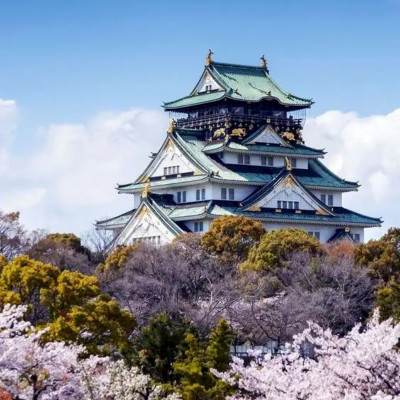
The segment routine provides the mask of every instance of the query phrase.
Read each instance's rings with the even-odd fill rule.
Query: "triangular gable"
[[[287,147],[288,147],[288,145],[274,130],[270,125],[269,125],[265,127],[265,128],[258,132],[256,132],[243,140],[243,144],[263,143],[266,144],[281,145]]]
[[[199,166],[194,163],[179,147],[175,142],[172,135],[169,135],[163,144],[157,155],[150,163],[146,169],[136,181],[136,183],[144,183],[151,177],[155,176],[159,177],[165,175],[165,168],[174,167],[180,167],[175,169],[175,173],[178,174],[192,172],[196,174],[204,173]],[[171,171],[166,173],[170,175]]]
[[[193,91],[192,94],[207,92],[208,91],[221,90],[223,89],[217,82],[208,70],[206,69],[203,73],[199,81]]]
[[[140,241],[157,245],[171,242],[177,235],[184,233],[182,229],[177,226],[157,205],[146,199],[143,199],[139,207],[113,243],[113,247],[120,245],[128,245]]]
[[[298,202],[300,210],[314,211],[323,215],[335,215],[324,204],[295,179],[293,175],[287,171],[286,172],[277,177],[275,183],[274,181],[269,184],[243,202],[243,210],[248,211],[263,208],[278,208],[278,201],[285,202]]]

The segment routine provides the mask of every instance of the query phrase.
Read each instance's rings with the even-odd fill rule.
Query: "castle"
[[[271,77],[263,55],[260,67],[214,62],[211,50],[207,56],[203,73],[189,96],[164,104],[164,110],[171,113],[171,121],[163,143],[141,175],[132,183],[117,186],[118,193],[133,195],[132,210],[113,218],[96,222],[97,229],[106,229],[115,231],[113,246],[130,244],[139,241],[160,245],[170,242],[177,236],[189,232],[205,233],[215,217],[229,215],[242,215],[261,221],[268,230],[292,227],[304,230],[324,243],[336,240],[364,241],[364,228],[381,226],[382,220],[363,215],[342,206],[342,193],[358,190],[359,185],[336,176],[320,160],[324,157],[325,151],[306,146],[302,134],[306,110],[313,104],[312,100],[299,97],[283,90]]]

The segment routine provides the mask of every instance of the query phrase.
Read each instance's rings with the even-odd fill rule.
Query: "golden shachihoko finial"
[[[142,193],[142,198],[144,198],[148,197],[148,195],[150,191],[150,180],[147,180],[145,187]]]
[[[169,126],[167,132],[168,133],[170,134],[174,132],[176,127],[176,122],[172,117],[170,120]]]
[[[212,56],[214,54],[210,48],[209,50],[206,58],[205,65],[207,67],[208,67],[213,63]]]
[[[264,55],[263,54],[261,58],[260,56],[260,58],[262,62],[261,66],[262,68],[266,68],[267,66],[267,60],[266,60]]]

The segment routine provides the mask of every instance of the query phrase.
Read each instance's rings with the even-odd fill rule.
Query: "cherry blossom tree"
[[[27,310],[27,306],[6,305],[0,315],[0,391],[2,398],[13,400],[139,400],[158,400],[163,399],[178,400],[179,396],[172,394],[166,397],[160,387],[153,384],[149,376],[143,374],[136,368],[129,368],[121,361],[113,362],[107,357],[90,356],[85,358],[85,349],[81,346],[59,342],[50,342],[42,345],[39,340],[44,331],[36,331],[29,322],[24,321],[23,317]]]
[[[358,324],[344,337],[337,336],[313,323],[309,323],[308,328],[294,338],[293,343],[276,356],[257,357],[249,366],[245,366],[243,360],[235,358],[229,371],[224,373],[213,372],[219,377],[238,388],[238,393],[231,398],[233,399],[275,400],[296,399],[326,400],[343,399],[355,400],[360,399],[389,400],[400,399],[400,353],[395,347],[398,343],[400,336],[400,324],[394,326],[391,319],[379,323],[379,312],[375,312],[371,320],[363,330]],[[304,348],[312,349],[311,354],[304,356]]]

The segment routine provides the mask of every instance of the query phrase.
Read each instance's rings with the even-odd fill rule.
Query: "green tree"
[[[385,287],[378,290],[377,295],[377,304],[379,307],[380,312],[380,316],[382,320],[392,317],[396,322],[400,322],[400,283],[396,282],[392,280]]]
[[[142,328],[136,346],[138,356],[137,361],[145,373],[150,375],[157,381],[163,383],[172,383],[174,380],[173,364],[182,348],[186,333],[190,330],[190,326],[188,322],[180,318],[174,320],[166,313],[162,313],[150,318],[148,325]]]
[[[129,258],[133,253],[135,251],[139,248],[140,244],[141,243],[137,243],[129,246],[118,246],[108,255],[104,264],[100,264],[98,268],[99,272],[104,272],[121,269],[125,265]]]
[[[57,268],[25,256],[17,256],[11,262],[4,264],[0,270],[0,303],[25,304],[29,305],[31,321],[41,327],[50,329],[43,336],[43,340],[67,340],[86,345],[90,352],[107,354],[112,350],[127,348],[129,337],[136,325],[133,315],[119,307],[119,305],[108,296],[100,294],[99,282],[96,277],[88,276],[78,272],[64,271],[62,272]]]
[[[246,259],[249,251],[260,239],[265,232],[264,228],[260,222],[248,217],[240,216],[223,216],[214,220],[211,225],[209,230],[202,236],[202,245],[210,252],[218,255],[221,262],[229,263],[234,262],[240,262]]]
[[[268,232],[261,238],[260,242],[253,247],[250,251],[247,260],[240,265],[240,269],[243,271],[249,270],[258,271],[262,270],[271,271],[284,265],[287,257],[294,253],[307,253],[313,255],[323,254],[323,248],[317,239],[308,235],[304,230],[288,228],[290,229],[274,230]]]
[[[380,280],[382,286],[389,282],[392,278],[398,280],[400,277],[400,247],[399,243],[400,235],[400,229],[396,228],[391,228],[380,240],[371,240],[365,244],[361,244],[355,247],[354,252],[355,261],[358,265],[367,266],[369,270],[370,275]]]
[[[65,315],[61,315],[53,321],[45,325],[49,329],[43,336],[44,341],[70,341],[75,343],[82,344],[86,347],[90,354],[109,354],[116,351],[121,352],[125,352],[130,347],[129,342],[129,338],[136,325],[135,320],[131,313],[123,309],[107,295],[100,295],[96,299],[88,301],[85,305],[72,306]]]
[[[231,330],[225,320],[221,319],[212,332],[208,341],[200,341],[194,333],[189,333],[186,335],[185,342],[186,349],[181,356],[178,361],[174,363],[174,370],[180,382],[179,388],[184,400],[223,400],[227,395],[231,393],[231,388],[215,376],[211,371],[215,369],[222,372],[229,368],[230,350],[230,345],[234,336]]]

